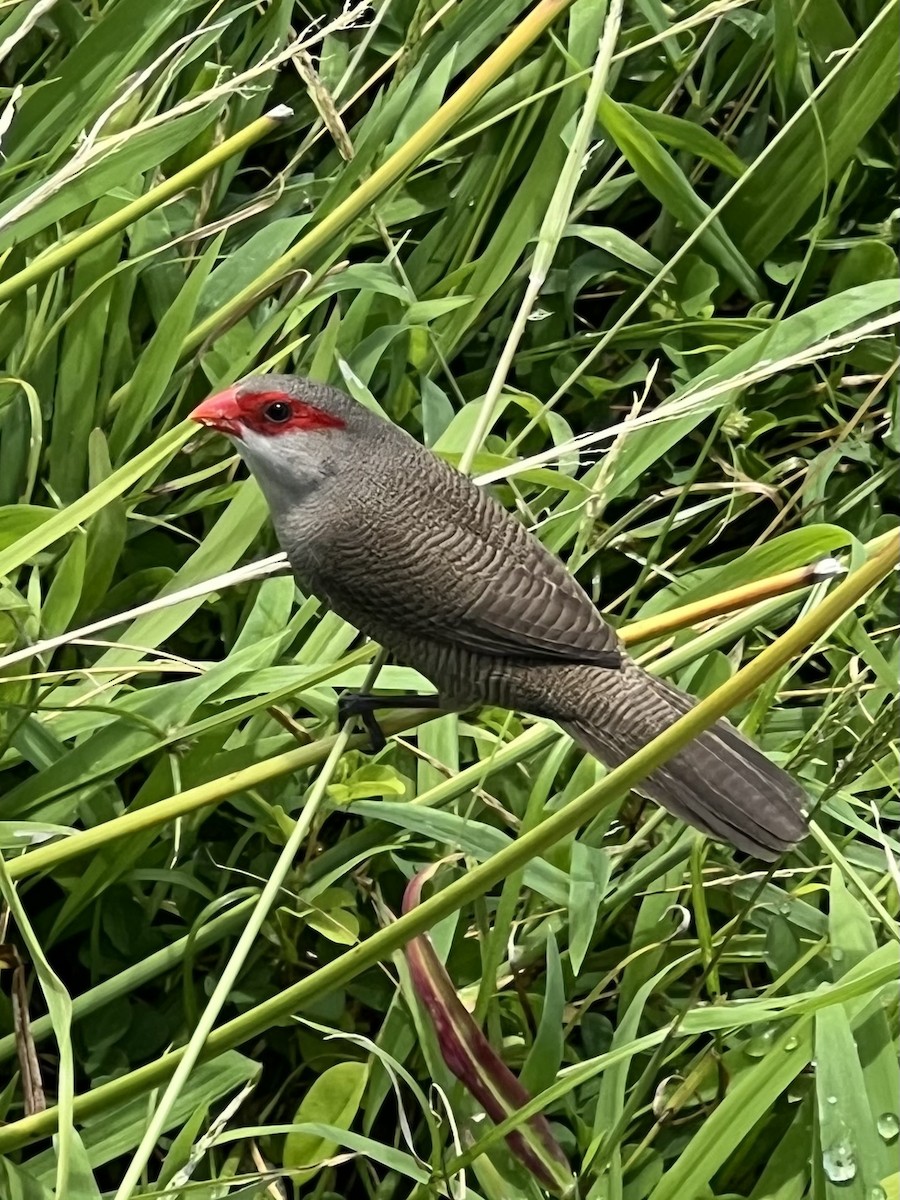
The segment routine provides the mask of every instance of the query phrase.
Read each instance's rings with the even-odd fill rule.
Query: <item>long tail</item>
[[[807,835],[807,796],[798,784],[725,720],[720,720],[649,776],[637,790],[702,832],[765,860],[772,860]],[[617,766],[693,707],[695,701],[666,682],[648,674],[628,658],[619,672],[586,668],[584,695],[577,720],[560,722],[576,742],[611,768]]]

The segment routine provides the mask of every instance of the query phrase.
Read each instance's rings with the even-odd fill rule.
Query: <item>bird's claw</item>
[[[373,698],[362,694],[350,693],[345,693],[338,698],[337,707],[337,718],[338,726],[342,727],[349,720],[355,717],[359,717],[363,726],[369,735],[371,753],[376,754],[386,747],[386,739],[375,715]]]
[[[359,717],[370,736],[372,752],[377,753],[385,747],[386,739],[374,714],[377,709],[392,707],[436,710],[442,707],[440,696],[436,694],[404,694],[390,697],[348,692],[338,697],[337,714],[339,726],[354,717]]]

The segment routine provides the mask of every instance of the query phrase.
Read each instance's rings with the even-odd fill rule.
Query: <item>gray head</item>
[[[202,402],[189,417],[230,437],[261,486],[274,513],[297,500],[348,469],[349,460],[358,461],[368,447],[394,432],[394,427],[339,390],[295,375],[252,375]]]

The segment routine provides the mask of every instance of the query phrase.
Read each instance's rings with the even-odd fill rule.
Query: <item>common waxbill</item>
[[[501,706],[556,720],[578,744],[611,767],[622,762],[693,706],[691,698],[643,670],[629,657],[576,580],[546,548],[484,490],[417,443],[410,435],[334,388],[289,375],[254,375],[202,402],[190,417],[231,437],[259,483],[269,505],[278,539],[302,587],[436,685],[440,707],[462,709],[481,704]],[[724,719],[674,755],[642,783],[640,791],[699,830],[764,859],[771,859],[806,836],[805,792]],[[368,707],[391,705],[385,697]]]

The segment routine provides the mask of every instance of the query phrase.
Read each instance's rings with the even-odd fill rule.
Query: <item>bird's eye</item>
[[[283,423],[290,419],[292,415],[292,409],[290,404],[284,401],[275,401],[267,406],[265,410],[265,416],[270,420],[276,423]]]

